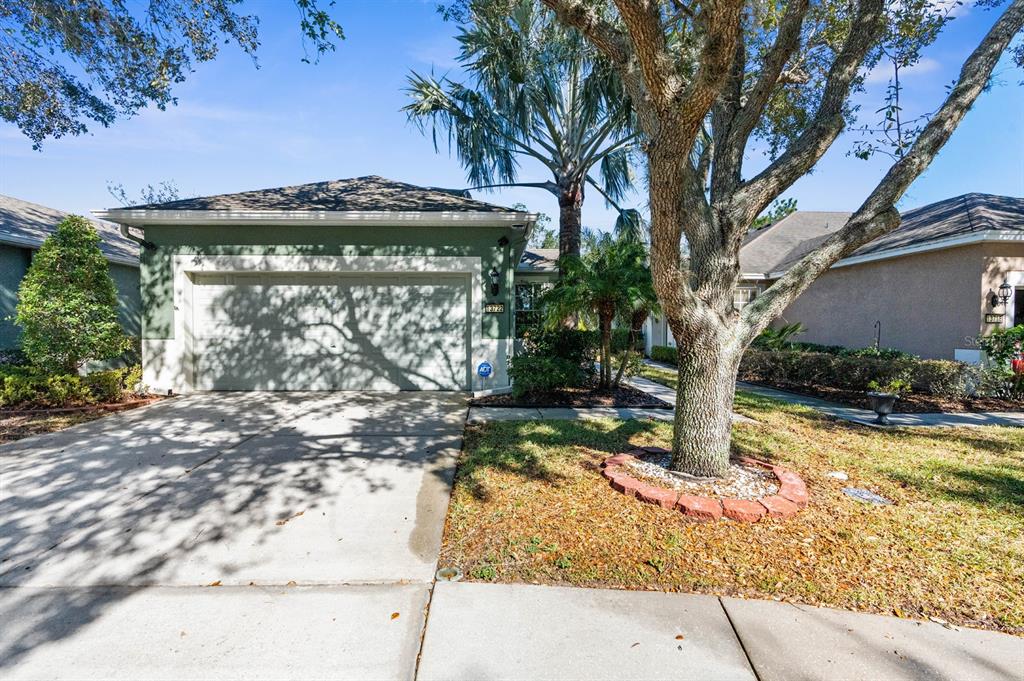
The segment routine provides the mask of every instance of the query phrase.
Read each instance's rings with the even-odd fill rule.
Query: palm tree
[[[617,203],[632,186],[631,155],[638,140],[633,110],[615,71],[604,57],[574,30],[563,26],[533,0],[515,0],[510,11],[502,11],[491,4],[469,5],[470,23],[457,35],[461,46],[458,60],[469,75],[466,83],[411,72],[407,91],[413,101],[402,109],[423,131],[429,121],[436,150],[439,131],[447,135],[467,173],[472,189],[518,186],[542,188],[557,196],[559,204],[559,247],[561,256],[580,255],[581,215],[585,185],[591,185],[620,215],[616,229],[641,229],[638,211],[622,209]],[[534,159],[549,170],[552,178],[544,181],[519,182],[519,164],[522,157]]]
[[[548,325],[559,326],[567,317],[579,315],[596,318],[600,336],[600,390],[617,386],[622,374],[621,368],[613,383],[612,378],[611,345],[612,329],[616,317],[627,324],[633,333],[642,325],[647,313],[657,302],[649,269],[646,264],[646,250],[642,242],[630,238],[614,237],[606,233],[595,239],[593,245],[583,257],[571,255],[561,258],[562,277],[542,298]],[[628,358],[628,351],[622,359]],[[631,342],[636,336],[631,334]]]

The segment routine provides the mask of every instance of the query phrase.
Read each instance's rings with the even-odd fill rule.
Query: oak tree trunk
[[[678,380],[671,465],[672,469],[699,476],[718,477],[726,473],[729,463],[733,407],[736,377],[742,352],[713,342],[699,342],[678,346]]]

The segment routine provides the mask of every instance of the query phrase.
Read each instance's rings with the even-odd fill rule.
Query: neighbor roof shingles
[[[740,250],[741,271],[746,274],[764,274],[775,272],[809,252],[813,246],[826,238],[843,226],[852,213],[846,212],[796,211],[770,226],[749,234]]]
[[[995,230],[1014,231],[1024,231],[1024,198],[1020,198],[977,193],[970,193],[931,204],[903,213],[901,217],[901,225],[896,230],[873,241],[855,252],[855,256],[878,253],[889,250],[918,245],[935,240],[968,235],[975,232]]]
[[[472,199],[467,192],[418,186],[375,176],[353,178],[177,200],[163,203],[132,206],[127,209],[166,210],[220,211],[242,210],[247,211],[293,210],[298,211],[346,211],[495,212],[514,213],[519,211]]]
[[[516,271],[523,272],[550,272],[555,271],[559,268],[557,263],[560,253],[558,249],[527,248],[523,253]]]
[[[54,232],[57,224],[70,214],[62,211],[8,196],[0,195],[0,243],[9,243],[13,245],[34,248],[38,248],[49,235]],[[122,236],[117,226],[110,223],[94,220],[90,220],[101,238],[100,249],[107,258],[129,264],[138,265],[139,247],[137,243]]]
[[[855,251],[853,256],[871,255],[983,231],[1024,231],[1024,198],[972,193],[940,201],[902,214],[900,226],[892,232],[879,238]],[[765,274],[785,271],[844,225],[851,213],[834,212],[797,211],[769,227],[748,235],[740,252],[741,269],[744,274]]]

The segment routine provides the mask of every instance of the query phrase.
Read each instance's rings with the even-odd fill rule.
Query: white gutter
[[[249,225],[263,223],[278,225],[355,226],[361,225],[455,226],[501,227],[526,230],[537,220],[538,214],[525,212],[506,213],[473,211],[375,211],[245,210],[178,210],[110,209],[91,211],[96,217],[121,224],[142,227],[149,225]]]

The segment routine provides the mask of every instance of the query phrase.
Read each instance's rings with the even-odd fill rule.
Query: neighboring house
[[[1024,323],[1024,199],[974,193],[948,199],[904,213],[899,228],[859,249],[826,272],[785,311],[777,323],[801,322],[807,329],[800,341],[864,348],[877,342],[927,358],[981,360],[973,339],[1000,327]],[[843,226],[851,213],[798,211],[767,228],[748,235],[740,253],[742,280],[735,294],[738,307],[749,302],[800,259]],[[1005,281],[1010,290],[1007,305],[992,297]]]
[[[144,381],[158,390],[484,390],[508,387],[507,362],[513,350],[516,281],[531,283],[545,276],[542,256],[521,261],[537,216],[471,199],[463,193],[411,185],[373,176],[182,200],[99,212],[98,216],[142,231],[148,245],[142,252],[143,351]],[[485,361],[493,368],[489,376],[479,370]]]
[[[0,194],[0,350],[17,348],[21,330],[9,318],[15,314],[19,284],[27,271],[34,253],[68,213]],[[98,221],[91,221],[102,239],[100,247],[110,264],[110,273],[117,287],[120,306],[119,314],[121,323],[127,333],[137,337],[140,333],[140,309],[138,244],[122,236],[115,225]]]

